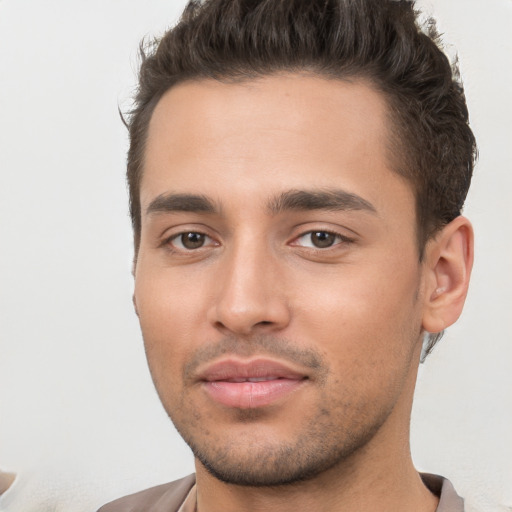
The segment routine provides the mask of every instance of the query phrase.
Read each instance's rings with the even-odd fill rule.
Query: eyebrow
[[[305,211],[312,210],[341,211],[363,210],[377,215],[377,209],[368,201],[357,195],[341,189],[322,189],[318,190],[291,190],[283,193],[272,199],[268,203],[268,209],[273,214],[277,214],[287,210]]]
[[[299,211],[319,210],[330,211],[342,211],[363,210],[377,215],[375,207],[368,201],[357,195],[341,189],[323,189],[319,190],[291,190],[282,193],[268,201],[267,206],[270,213],[274,215],[290,210]],[[211,199],[204,195],[188,194],[162,194],[155,198],[145,210],[148,215],[157,213],[191,212],[217,214],[220,210]]]
[[[218,209],[212,200],[205,196],[192,194],[162,194],[155,198],[149,205],[146,210],[146,214],[182,212],[218,213]]]

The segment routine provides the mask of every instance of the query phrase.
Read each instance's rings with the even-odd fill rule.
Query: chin
[[[189,432],[180,432],[200,463],[213,477],[227,484],[252,487],[274,487],[291,485],[313,479],[332,468],[349,463],[353,454],[357,452],[371,440],[382,424],[379,420],[369,428],[347,432],[338,425],[325,430],[326,425],[318,425],[307,432],[303,431],[293,439],[269,441],[270,435],[265,440],[248,434],[237,438],[233,435],[219,436],[196,437]]]

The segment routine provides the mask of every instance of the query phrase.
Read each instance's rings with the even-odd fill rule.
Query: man
[[[168,32],[143,61],[135,108],[129,119],[130,141],[128,175],[135,240],[135,307],[139,317],[152,376],[165,409],[195,455],[197,475],[120,499],[100,511],[374,511],[462,511],[464,506],[448,481],[432,475],[419,475],[412,464],[409,445],[409,421],[417,371],[424,343],[428,354],[444,329],[458,320],[466,295],[474,255],[471,223],[460,215],[471,178],[476,150],[461,86],[436,42],[438,37],[432,26],[427,36],[418,27],[413,2],[388,0],[213,0],[190,3],[180,23]]]

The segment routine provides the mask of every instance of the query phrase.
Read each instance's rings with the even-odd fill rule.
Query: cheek
[[[411,326],[411,318],[420,327],[421,317],[416,318],[413,300],[416,291],[412,285],[402,287],[400,294],[388,290],[388,282],[377,283],[370,278],[365,287],[359,279],[356,284],[349,281],[341,293],[339,289],[313,297],[308,310],[304,310],[301,320],[302,332],[310,342],[315,344],[329,365],[329,400],[333,403],[360,405],[362,415],[365,410],[370,415],[384,404],[395,403],[404,385],[414,352],[418,334]]]
[[[307,337],[316,342],[326,357],[340,365],[353,367],[366,361],[369,366],[381,367],[385,359],[392,367],[394,358],[397,365],[414,346],[421,329],[421,316],[418,302],[419,268],[415,263],[408,265],[396,264],[396,258],[388,261],[384,259],[372,265],[354,266],[334,270],[319,276],[302,290],[295,317],[300,326],[299,331],[308,332]]]
[[[201,332],[201,318],[204,314],[201,308],[202,301],[200,291],[186,280],[182,280],[177,276],[165,271],[156,273],[142,271],[137,273],[135,285],[135,299],[148,360],[153,375],[156,380],[175,380],[181,376],[181,369],[184,361],[203,336]]]

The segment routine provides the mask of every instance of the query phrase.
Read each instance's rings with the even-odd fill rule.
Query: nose
[[[241,336],[245,336],[261,332],[274,332],[284,329],[290,322],[290,310],[286,295],[287,290],[284,284],[283,273],[279,270],[282,263],[267,251],[256,248],[241,245],[223,258],[215,278],[215,285],[216,291],[213,303],[208,313],[210,323],[225,334],[233,334]]]

